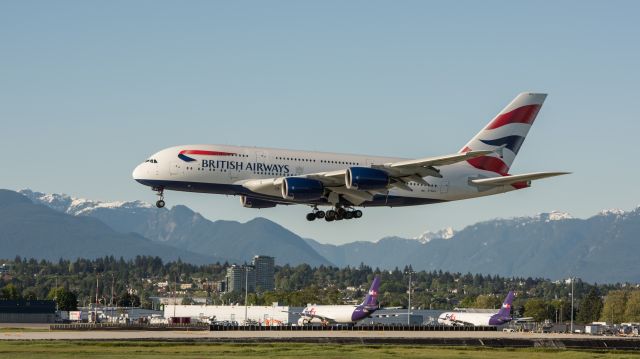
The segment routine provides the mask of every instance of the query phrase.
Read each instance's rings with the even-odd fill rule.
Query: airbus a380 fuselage
[[[159,151],[134,169],[133,178],[140,183],[153,188],[159,194],[158,207],[164,207],[163,195],[165,190],[170,190],[241,196],[241,205],[251,208],[269,208],[281,204],[303,204],[312,206],[315,210],[307,215],[308,221],[323,217],[328,221],[362,217],[362,212],[354,207],[420,205],[492,195],[529,187],[531,180],[554,176],[565,172],[542,172],[511,176],[508,171],[546,96],[542,94],[523,93],[518,96],[455,155],[415,159],[249,147],[218,145],[186,145],[172,147]],[[317,206],[330,206],[334,208],[324,212]]]

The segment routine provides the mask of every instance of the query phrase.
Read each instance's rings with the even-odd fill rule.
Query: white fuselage
[[[454,326],[470,325],[477,326],[490,326],[490,318],[496,313],[477,313],[455,312],[446,312],[441,314],[438,318],[438,323],[443,325]]]
[[[219,145],[187,145],[168,148],[155,153],[145,162],[134,168],[133,177],[138,181],[149,186],[173,190],[208,193],[257,196],[264,199],[276,200],[282,203],[299,203],[282,198],[279,189],[258,189],[254,191],[243,187],[243,183],[253,180],[300,176],[307,174],[340,170],[351,167],[367,167],[405,160],[401,158],[278,149]],[[502,186],[483,188],[469,183],[470,179],[489,177],[495,177],[496,173],[475,168],[465,162],[438,167],[442,178],[428,176],[423,178],[429,185],[412,182],[407,184],[411,190],[391,188],[386,196],[377,196],[376,200],[362,203],[361,206],[403,206],[433,203],[471,198],[507,192],[516,189],[511,186]],[[196,151],[220,152],[220,155],[186,155],[188,162],[179,154],[188,150]],[[322,205],[331,203],[317,203]]]
[[[319,317],[326,318],[328,322],[340,324],[351,324],[356,322],[359,320],[354,320],[353,314],[357,307],[354,305],[312,305],[304,308],[299,324],[321,324],[325,321]],[[305,316],[308,312],[309,316]]]

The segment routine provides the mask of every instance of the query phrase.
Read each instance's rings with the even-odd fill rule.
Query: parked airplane
[[[498,326],[514,320],[511,316],[511,307],[514,296],[514,292],[510,291],[504,301],[500,310],[496,313],[482,313],[460,312],[446,312],[441,314],[438,318],[438,323],[450,326],[462,326],[466,325],[479,326]],[[524,320],[529,318],[520,318],[517,320]]]
[[[301,316],[298,322],[299,325],[313,324],[316,323],[325,325],[330,324],[354,324],[372,315],[378,308],[377,300],[380,283],[380,279],[377,275],[373,281],[369,290],[362,303],[358,305],[310,305],[304,308],[301,313],[295,313]]]
[[[233,195],[239,195],[242,206],[250,208],[270,208],[278,205],[301,204],[312,206],[312,212],[307,214],[308,221],[323,218],[327,221],[360,218],[363,212],[354,207],[383,206],[391,207],[429,204],[492,195],[530,187],[532,180],[561,175],[568,172],[540,172],[512,175],[508,172],[545,99],[547,94],[521,93],[509,104],[457,153],[438,157],[407,159],[359,155],[220,145],[187,145],[168,148],[156,153],[133,170],[133,178],[141,184],[151,187],[160,196],[156,204],[159,208],[165,207],[164,190],[170,190]],[[319,210],[318,206],[332,206],[327,212]]]

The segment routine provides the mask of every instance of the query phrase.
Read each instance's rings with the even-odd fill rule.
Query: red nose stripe
[[[179,154],[183,154],[202,155],[223,156],[230,156],[235,154],[233,153],[215,151],[197,150],[184,150],[179,153]]]

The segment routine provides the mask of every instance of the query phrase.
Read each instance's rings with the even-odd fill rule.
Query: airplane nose
[[[136,166],[132,173],[132,176],[134,180],[139,180],[143,178],[143,164],[139,164],[141,165]]]

